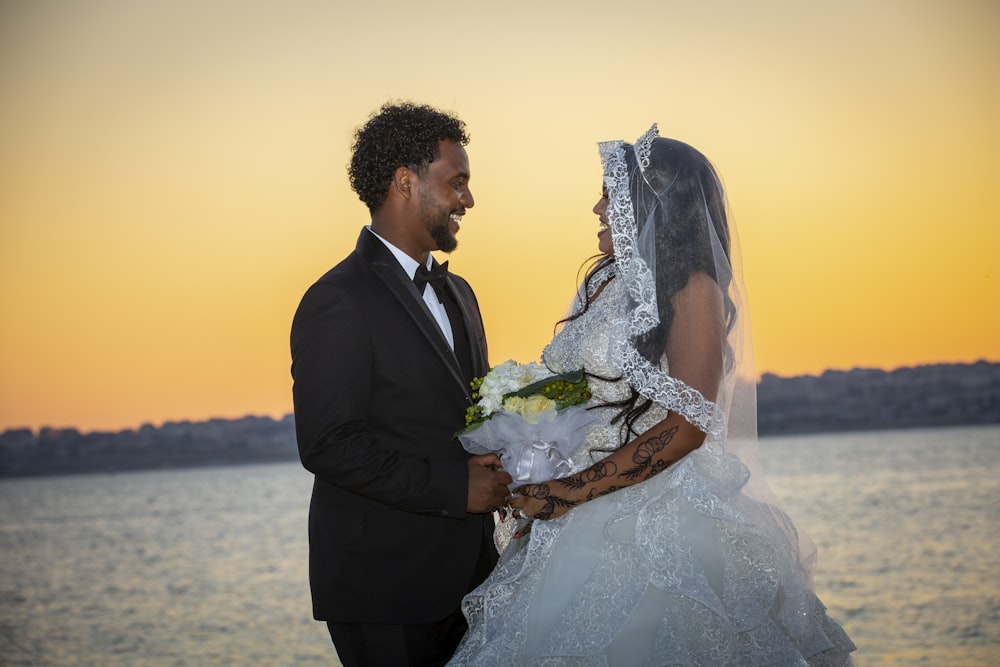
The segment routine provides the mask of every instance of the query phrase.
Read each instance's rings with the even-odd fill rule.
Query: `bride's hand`
[[[584,500],[572,497],[572,488],[559,480],[552,480],[548,482],[523,485],[512,490],[513,496],[510,504],[514,511],[514,515],[522,518],[548,520],[556,518],[564,514]],[[560,489],[560,493],[555,492],[556,486]]]

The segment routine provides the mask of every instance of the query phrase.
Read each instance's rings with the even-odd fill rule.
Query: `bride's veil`
[[[615,262],[607,268],[625,283],[612,332],[610,353],[629,383],[641,396],[683,416],[729,452],[739,457],[750,473],[742,492],[774,512],[772,527],[779,527],[791,544],[798,544],[801,565],[811,577],[815,548],[804,533],[797,532],[780,510],[761,472],[757,459],[756,382],[748,303],[742,277],[743,270],[736,231],[729,221],[728,208],[721,182],[708,159],[688,144],[658,136],[656,124],[633,144],[616,141],[600,143]],[[709,275],[721,289],[725,330],[723,373],[715,401],[707,400],[699,391],[671,375],[662,355],[676,314],[670,302],[696,272]]]

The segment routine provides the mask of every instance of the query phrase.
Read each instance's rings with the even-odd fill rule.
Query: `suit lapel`
[[[454,297],[460,311],[464,323],[471,356],[471,361],[474,374],[482,375],[488,367],[488,363],[480,341],[485,338],[481,322],[477,312],[473,311],[469,301],[465,298],[462,290],[458,288],[458,282],[449,274],[446,281],[447,288]]]
[[[420,332],[432,346],[437,356],[448,368],[455,381],[461,386],[471,401],[470,389],[464,379],[457,358],[449,346],[434,317],[414,285],[396,259],[380,240],[367,230],[363,228],[355,250],[367,262],[412,319]],[[457,299],[464,318],[468,322],[467,308],[461,299]]]

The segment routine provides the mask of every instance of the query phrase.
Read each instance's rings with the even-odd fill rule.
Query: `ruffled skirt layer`
[[[849,654],[855,647],[839,625],[827,617],[825,608],[812,591],[807,566],[800,561],[797,535],[788,517],[773,505],[753,500],[740,491],[749,474],[738,459],[709,442],[676,465],[645,482],[583,504],[555,521],[535,521],[528,537],[511,541],[493,574],[462,602],[470,627],[451,665],[540,667],[571,666],[576,667],[698,665],[712,666],[841,666],[853,664]],[[500,529],[509,531],[510,519]]]

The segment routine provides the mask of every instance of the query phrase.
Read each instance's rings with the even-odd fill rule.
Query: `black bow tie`
[[[417,289],[418,293],[423,294],[425,285],[429,283],[438,295],[439,299],[442,298],[442,290],[444,286],[447,273],[448,261],[438,264],[429,269],[422,264],[418,267],[414,276],[413,281]]]

